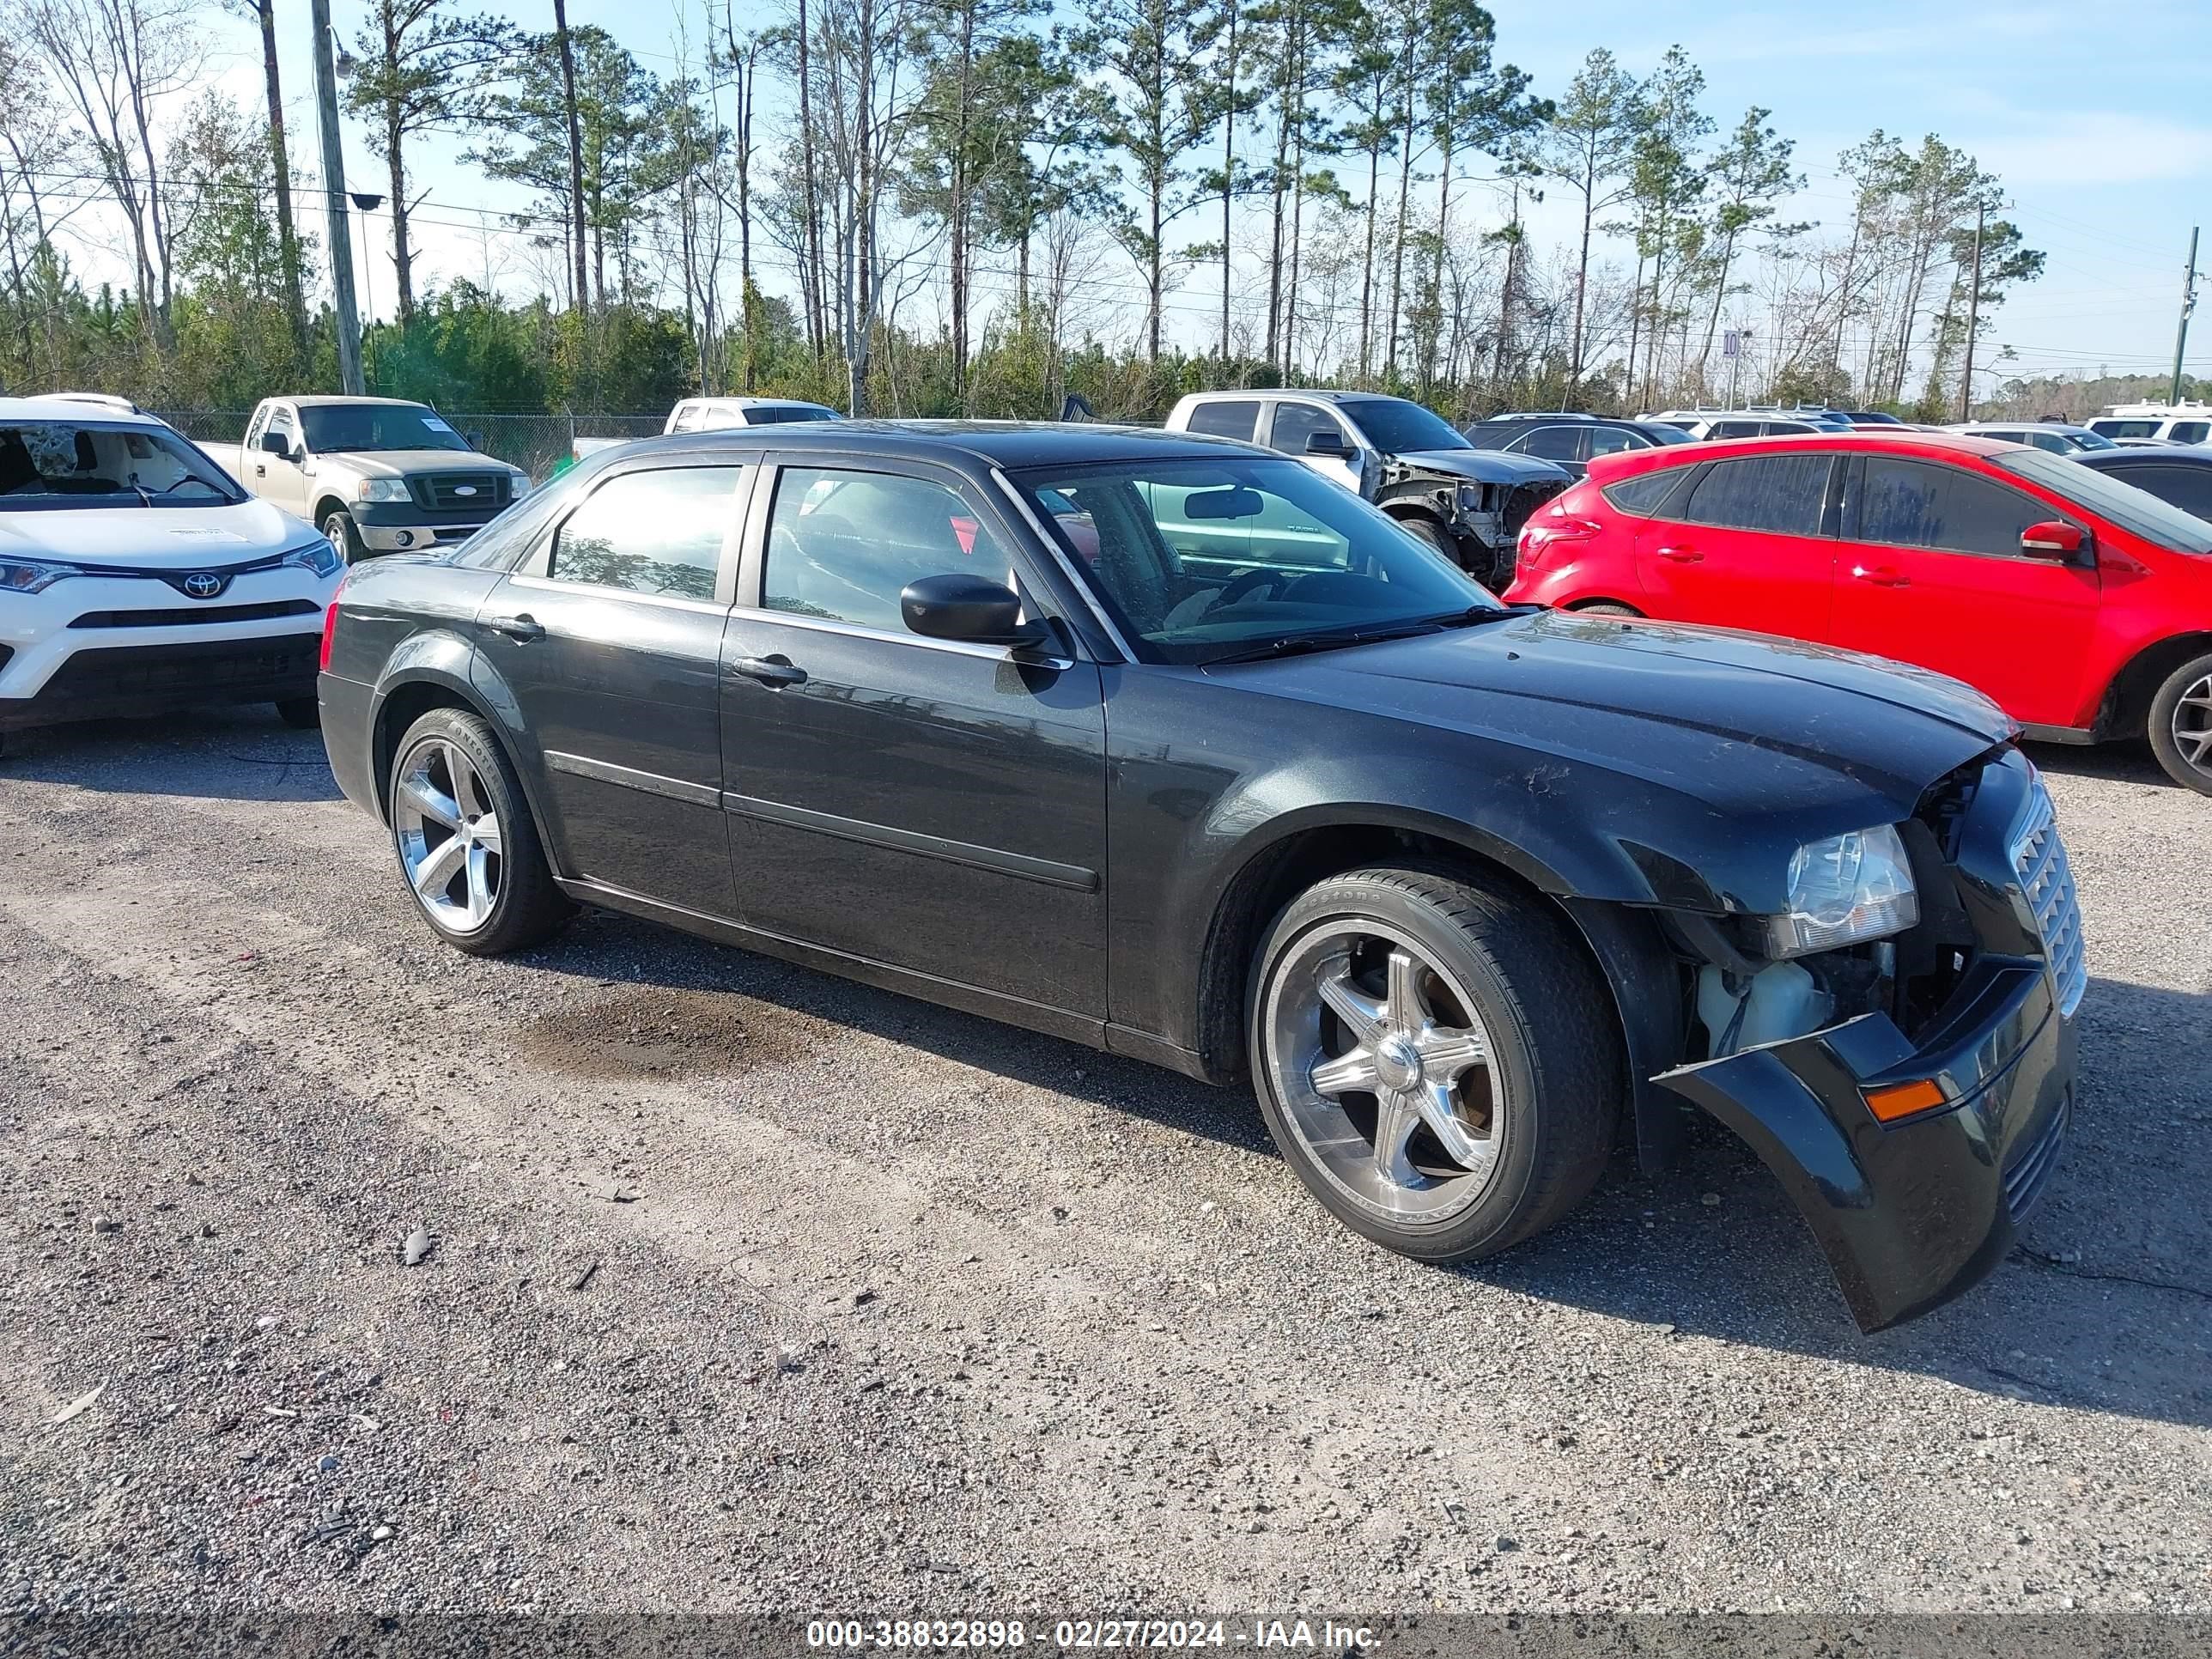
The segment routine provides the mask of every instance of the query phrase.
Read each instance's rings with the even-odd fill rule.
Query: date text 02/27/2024
[[[1062,1650],[1166,1650],[1219,1649],[1365,1650],[1374,1637],[1370,1628],[1323,1620],[1256,1619],[1245,1622],[1194,1618],[1178,1619],[1091,1617],[1057,1620],[1049,1626],[1051,1646]],[[813,1650],[875,1650],[1000,1651],[1025,1648],[1034,1638],[1042,1647],[1047,1627],[1042,1620],[987,1619],[872,1619],[811,1620],[806,1626],[806,1646]]]

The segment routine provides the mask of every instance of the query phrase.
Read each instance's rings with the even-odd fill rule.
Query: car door
[[[905,628],[899,598],[907,583],[928,575],[969,572],[1012,582],[1030,608],[1038,591],[1008,520],[969,480],[929,465],[799,452],[782,455],[754,500],[740,605],[731,615],[724,660],[724,767],[739,920],[785,939],[1093,1020],[1105,1014],[1104,717],[1099,668],[1052,649],[1014,650],[921,637]]]
[[[263,429],[264,434],[273,433],[286,441],[286,453],[280,455],[256,448],[241,455],[241,462],[252,476],[243,480],[253,494],[300,517],[308,517],[310,505],[306,498],[307,481],[301,460],[304,453],[300,427],[295,410],[289,405],[273,405]]]
[[[1270,448],[1297,459],[1356,493],[1366,493],[1366,471],[1363,457],[1372,453],[1363,438],[1330,410],[1316,404],[1278,399],[1273,404],[1267,441]],[[1307,442],[1315,433],[1332,434],[1346,447],[1346,453],[1340,455],[1309,453]]]
[[[565,873],[663,902],[726,917],[733,909],[725,817],[721,810],[720,659],[743,504],[757,467],[757,455],[635,461],[603,475],[543,533],[521,567],[491,591],[478,611],[476,631],[483,672],[503,687],[528,732],[525,752],[538,758],[541,798],[549,806],[556,864]]]
[[[1827,451],[1794,450],[1709,462],[1670,510],[1670,518],[1639,523],[1634,542],[1638,574],[1650,614],[1664,618],[1711,623],[1814,641],[1828,640],[1836,544],[1826,534],[1834,456]]]
[[[1835,607],[1837,643],[1942,672],[1980,690],[2024,723],[2070,724],[2101,598],[2094,558],[2069,563],[2023,555],[2020,533],[2032,524],[2056,520],[2087,524],[1977,470],[1875,453],[1854,459],[1844,487]]]

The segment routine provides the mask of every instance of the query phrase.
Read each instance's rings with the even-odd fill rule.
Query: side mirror
[[[259,449],[267,453],[289,459],[291,453],[290,445],[286,438],[279,433],[270,431],[263,434],[259,441]]]
[[[1012,647],[1038,643],[1050,637],[1049,626],[1042,621],[1020,622],[1021,599],[1009,586],[981,575],[951,573],[918,579],[906,586],[901,595],[901,613],[907,627],[919,635],[951,641]]]
[[[472,451],[483,453],[484,441],[483,434],[480,430],[465,431],[462,435],[465,442]]]
[[[2064,562],[2079,558],[2087,541],[2081,528],[2063,521],[2054,520],[2035,523],[2025,528],[2021,535],[2021,549],[2027,556]]]
[[[1305,454],[1348,459],[1354,452],[1340,433],[1332,430],[1322,429],[1309,434],[1304,447]]]

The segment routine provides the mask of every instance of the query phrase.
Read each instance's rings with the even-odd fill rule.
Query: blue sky
[[[1502,55],[1532,72],[1540,92],[1560,90],[1591,46],[1608,46],[1632,71],[1645,71],[1676,41],[1708,75],[1708,109],[1724,130],[1753,102],[1770,107],[1809,181],[1791,216],[1838,223],[1849,212],[1848,191],[1834,173],[1837,154],[1879,125],[1911,143],[1929,131],[1971,151],[2003,179],[2029,242],[2049,254],[2046,276],[2008,301],[1995,326],[1996,343],[2014,349],[2020,371],[2079,368],[2161,372],[2169,362],[2189,226],[2212,218],[2212,117],[2203,112],[2212,72],[2212,0],[2129,0],[2125,5],[1967,0],[1947,7],[1905,0],[1580,0],[1570,4],[1493,0]],[[497,276],[509,288],[531,288],[530,268],[515,238],[470,234],[471,209],[520,209],[524,198],[453,160],[457,145],[434,139],[423,148],[417,188],[432,192],[420,240],[434,275]],[[696,44],[704,34],[703,0],[573,0],[571,21],[605,26],[657,73],[674,72],[681,18]],[[298,170],[315,172],[304,5],[279,11]],[[236,52],[225,79],[240,99],[258,99],[257,42],[244,24],[223,24]],[[348,130],[348,174],[356,187],[382,191],[382,174],[363,131]],[[369,295],[380,315],[389,310],[394,285],[387,254],[369,272]],[[2212,373],[2212,306],[2188,354],[2192,372]],[[551,5],[489,0],[526,27],[549,27]],[[334,0],[339,31],[350,40],[365,9],[356,0]],[[770,0],[739,7],[765,21]]]

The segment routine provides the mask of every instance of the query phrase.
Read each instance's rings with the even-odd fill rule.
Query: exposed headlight
[[[304,568],[319,577],[326,577],[341,569],[343,562],[337,551],[327,539],[319,538],[313,541],[288,550],[281,557],[282,567]]]
[[[1768,918],[1770,952],[1777,957],[1792,957],[1895,934],[1918,921],[1917,894],[1904,844],[1893,826],[1884,825],[1834,836],[1799,848],[1788,866],[1787,912]]]
[[[411,499],[404,480],[399,479],[363,478],[356,483],[356,497],[361,501],[373,502],[406,502]]]
[[[1462,484],[1457,487],[1455,500],[1459,509],[1462,513],[1473,514],[1482,510],[1484,489],[1482,486],[1472,484]]]
[[[531,477],[526,472],[517,471],[510,473],[511,495],[518,498],[527,493],[532,486]]]
[[[64,579],[86,574],[76,567],[62,563],[12,560],[0,562],[0,592],[27,594],[38,592]]]

